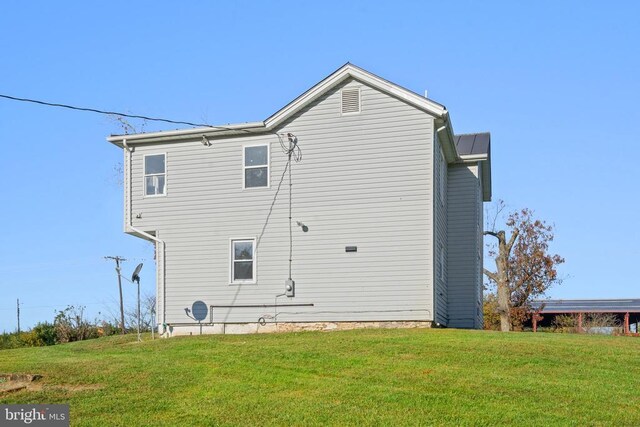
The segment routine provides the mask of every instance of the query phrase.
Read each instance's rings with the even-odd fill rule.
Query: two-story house
[[[368,326],[428,326],[432,324],[453,327],[480,328],[482,324],[483,202],[491,199],[489,133],[455,135],[446,107],[351,64],[346,64],[262,122],[108,137],[108,141],[124,150],[124,231],[156,244],[157,290],[157,324],[162,334],[254,332],[302,328],[325,329]]]

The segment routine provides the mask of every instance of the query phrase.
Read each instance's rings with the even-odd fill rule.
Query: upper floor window
[[[249,146],[244,147],[244,188],[269,187],[269,147],[266,143],[265,145]]]
[[[145,196],[151,196],[166,195],[166,155],[163,154],[144,155],[144,174]]]

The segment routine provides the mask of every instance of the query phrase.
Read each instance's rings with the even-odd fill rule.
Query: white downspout
[[[166,332],[166,303],[165,262],[165,242],[161,239],[133,226],[132,209],[132,172],[131,159],[134,149],[127,144],[126,138],[123,138],[122,142],[125,152],[125,200],[125,207],[126,211],[125,216],[125,232],[134,232],[144,237],[148,240],[154,241],[158,250],[156,251],[157,273],[160,277],[157,277],[158,289],[163,294],[161,299],[159,294],[157,299],[162,301],[162,308],[161,313],[156,314],[161,316],[161,322],[163,326],[162,332],[158,332],[162,335]],[[158,300],[155,305],[158,306]]]

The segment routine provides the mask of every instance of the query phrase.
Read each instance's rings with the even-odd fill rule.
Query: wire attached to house
[[[164,122],[174,124],[182,124],[197,127],[204,127],[217,128],[227,130],[234,130],[221,126],[213,126],[209,124],[195,123],[191,122],[174,120],[147,116],[137,115],[111,111],[102,110],[93,108],[81,107],[65,104],[48,102],[34,99],[16,97],[2,94],[0,94],[0,98],[2,98],[22,102],[32,103],[45,106],[70,109],[72,110],[90,112],[107,115],[141,119],[149,121]]]
[[[284,154],[292,156],[293,160],[297,163],[302,160],[302,153],[300,148],[298,145],[298,139],[294,134],[290,133],[282,134],[276,133],[279,139],[282,150]]]
[[[291,162],[292,158],[296,163],[302,161],[302,153],[297,143],[298,143],[297,137],[293,133],[288,133],[284,135],[278,134],[282,150],[287,156],[288,175],[289,185],[289,248],[289,262],[288,277],[290,281],[292,278],[292,266],[293,246],[292,223],[292,181],[291,170],[292,172]],[[285,136],[288,143],[286,146],[283,136]]]
[[[298,164],[302,159],[302,152],[298,144],[298,140],[296,136],[290,132],[285,134],[275,133],[279,140],[283,153],[287,155],[287,160],[285,167],[278,184],[264,224],[256,243],[256,250],[259,246],[262,238],[264,234],[285,177],[288,176],[289,184],[289,213],[288,217],[289,221],[289,261],[288,278],[291,279],[292,271],[293,240],[292,219],[292,178],[291,171],[292,161]]]

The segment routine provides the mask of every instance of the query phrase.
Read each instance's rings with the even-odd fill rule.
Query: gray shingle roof
[[[544,303],[544,307],[540,313],[581,313],[606,312],[610,313],[617,312],[627,312],[640,313],[640,299],[590,299],[588,300],[538,300],[531,303],[532,308],[537,309]]]
[[[488,154],[490,145],[490,132],[483,132],[485,133],[466,134],[454,135],[455,142],[457,151],[459,155],[473,155]]]

